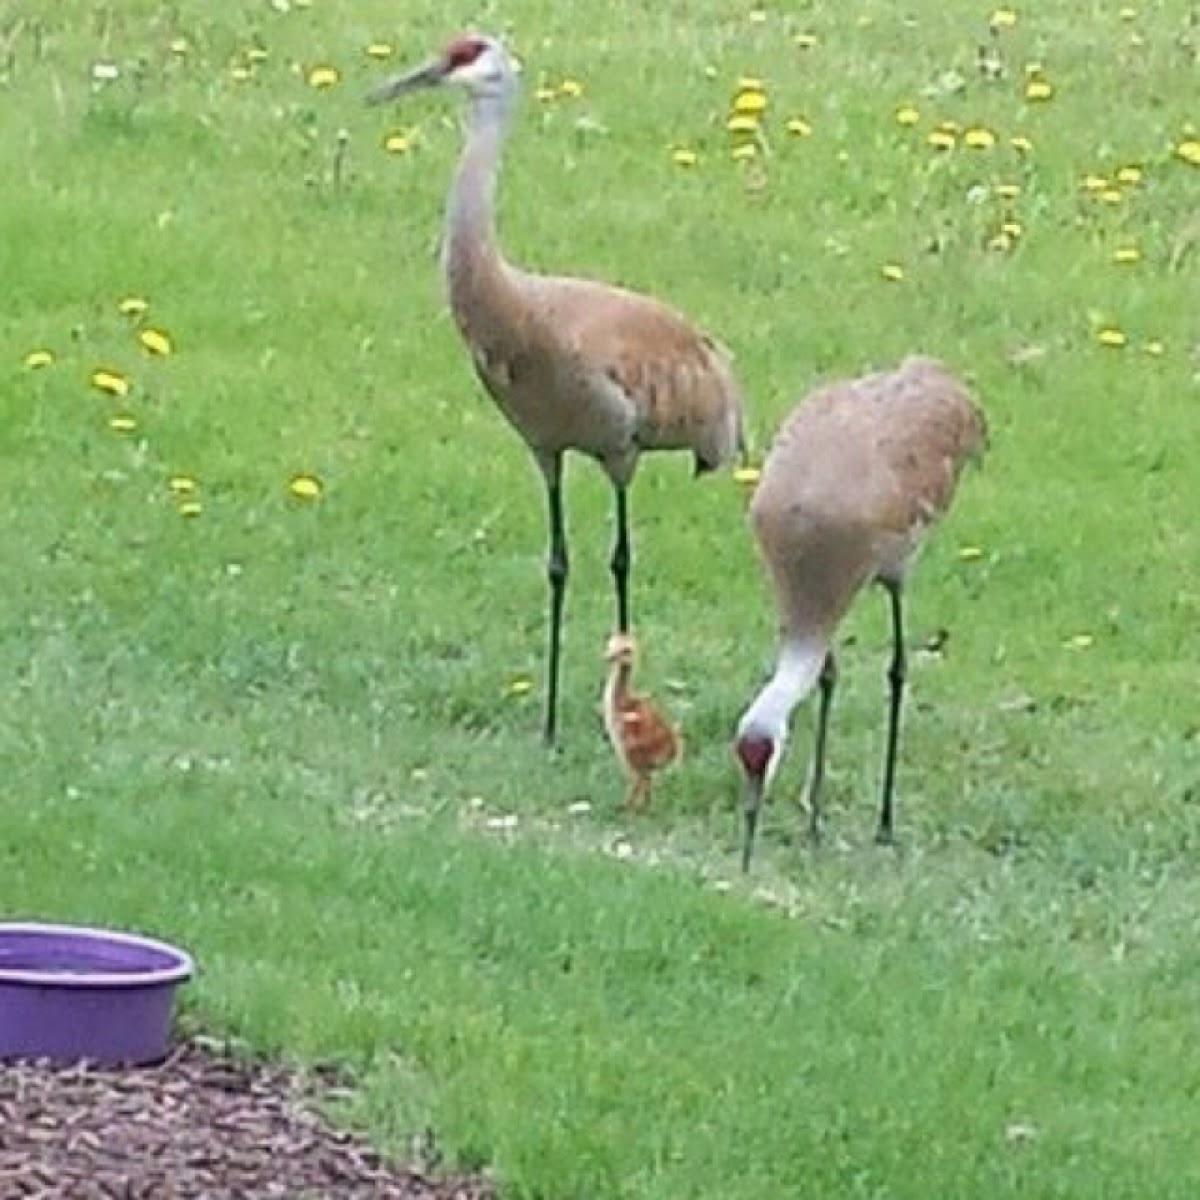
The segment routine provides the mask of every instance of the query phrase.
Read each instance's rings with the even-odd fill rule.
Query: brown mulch
[[[494,1189],[485,1177],[436,1178],[385,1160],[354,1135],[335,1129],[313,1106],[320,1090],[290,1070],[219,1054],[196,1040],[181,1044],[165,1062],[154,1067],[118,1071],[78,1065],[65,1067],[32,1062],[0,1063],[0,1200],[38,1197],[44,1200],[151,1200],[288,1198],[407,1200],[494,1200]]]

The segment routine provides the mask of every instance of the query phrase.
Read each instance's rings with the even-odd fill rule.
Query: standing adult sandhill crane
[[[618,630],[628,633],[630,552],[627,493],[642,450],[690,450],[699,474],[728,464],[743,448],[743,402],[725,351],[671,308],[651,298],[591,280],[532,274],[513,267],[503,257],[495,237],[494,190],[503,145],[515,106],[518,77],[513,63],[497,39],[467,33],[454,39],[432,61],[380,84],[367,98],[377,104],[422,88],[450,85],[463,89],[469,102],[466,142],[449,195],[442,261],[452,313],[484,387],[530,449],[545,481],[549,522],[550,624],[544,733],[550,743],[556,734],[561,626],[568,567],[561,487],[564,452],[575,449],[596,460],[607,474],[615,493],[616,535],[610,563],[616,592]]]
[[[767,456],[750,508],[753,532],[775,594],[782,635],[776,670],[738,722],[735,750],[743,768],[745,828],[742,869],[748,870],[761,803],[781,759],[793,708],[820,683],[820,701],[807,792],[811,834],[818,837],[827,725],[837,675],[832,638],[858,592],[870,581],[882,583],[890,598],[893,650],[889,668],[890,706],[877,841],[893,841],[893,792],[901,705],[906,673],[902,596],[906,575],[927,529],[949,509],[964,463],[983,454],[987,438],[985,418],[957,379],[937,360],[918,356],[905,359],[898,368],[826,385],[808,396],[785,420]]]

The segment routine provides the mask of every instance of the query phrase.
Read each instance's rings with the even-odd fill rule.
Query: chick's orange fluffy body
[[[609,741],[629,780],[627,807],[638,812],[648,805],[652,773],[669,765],[679,757],[681,746],[679,730],[667,720],[651,700],[633,692],[631,686],[635,645],[628,634],[614,634],[609,641],[606,657],[609,664],[609,672],[604,695],[604,719]]]

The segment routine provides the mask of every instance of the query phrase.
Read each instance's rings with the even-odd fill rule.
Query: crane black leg
[[[889,721],[879,828],[875,840],[881,844],[891,844],[893,840],[893,796],[901,707],[907,671],[904,637],[901,588],[899,584],[886,584],[890,599],[893,633],[893,655],[888,671],[890,691]]]
[[[627,504],[627,491],[624,485],[614,485],[616,504],[616,536],[610,565],[615,582],[617,598],[618,631],[625,633],[629,632],[629,613],[628,582],[631,562],[628,527]]]
[[[832,650],[826,654],[820,677],[820,694],[814,750],[806,793],[806,805],[809,816],[809,833],[814,844],[820,841],[821,825],[820,793],[823,785],[828,717],[837,680],[837,669],[835,657]]]
[[[547,745],[553,745],[556,740],[561,626],[569,564],[563,515],[561,489],[561,456],[557,456],[546,473],[550,536],[547,570],[551,596],[544,739]]]

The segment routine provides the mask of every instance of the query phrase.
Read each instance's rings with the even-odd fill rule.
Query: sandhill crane
[[[857,593],[872,580],[884,585],[890,600],[893,648],[888,674],[891,697],[877,841],[890,844],[893,836],[893,791],[901,704],[906,674],[902,597],[906,574],[927,529],[949,509],[964,463],[983,454],[987,439],[986,420],[957,379],[937,360],[918,356],[906,358],[898,368],[825,385],[804,399],[783,423],[767,456],[749,511],[757,545],[775,594],[780,624],[780,647],[775,672],[740,719],[734,748],[742,766],[745,827],[743,870],[748,870],[761,803],[781,760],[793,708],[819,684],[820,699],[806,796],[812,837],[820,833],[819,799],[824,769],[826,733],[837,669],[831,641]]]
[[[609,672],[604,692],[604,724],[610,743],[629,780],[626,808],[634,812],[642,812],[649,803],[652,773],[669,765],[679,757],[681,746],[679,729],[668,721],[649,698],[632,692],[632,676],[637,647],[631,634],[617,632],[610,637],[606,649]]]
[[[629,630],[628,580],[630,568],[627,492],[642,450],[691,450],[697,474],[724,466],[743,450],[743,402],[725,350],[668,306],[648,297],[590,280],[525,273],[506,262],[496,242],[493,196],[500,157],[517,96],[517,70],[500,42],[492,37],[468,34],[454,38],[435,59],[378,85],[367,98],[377,104],[419,89],[451,84],[464,90],[470,103],[465,145],[449,195],[443,244],[443,263],[451,311],[485,389],[530,449],[546,483],[549,525],[550,626],[544,735],[552,744],[556,733],[561,625],[568,567],[561,487],[565,451],[577,450],[596,460],[607,474],[615,493],[616,533],[611,562],[620,631]]]

